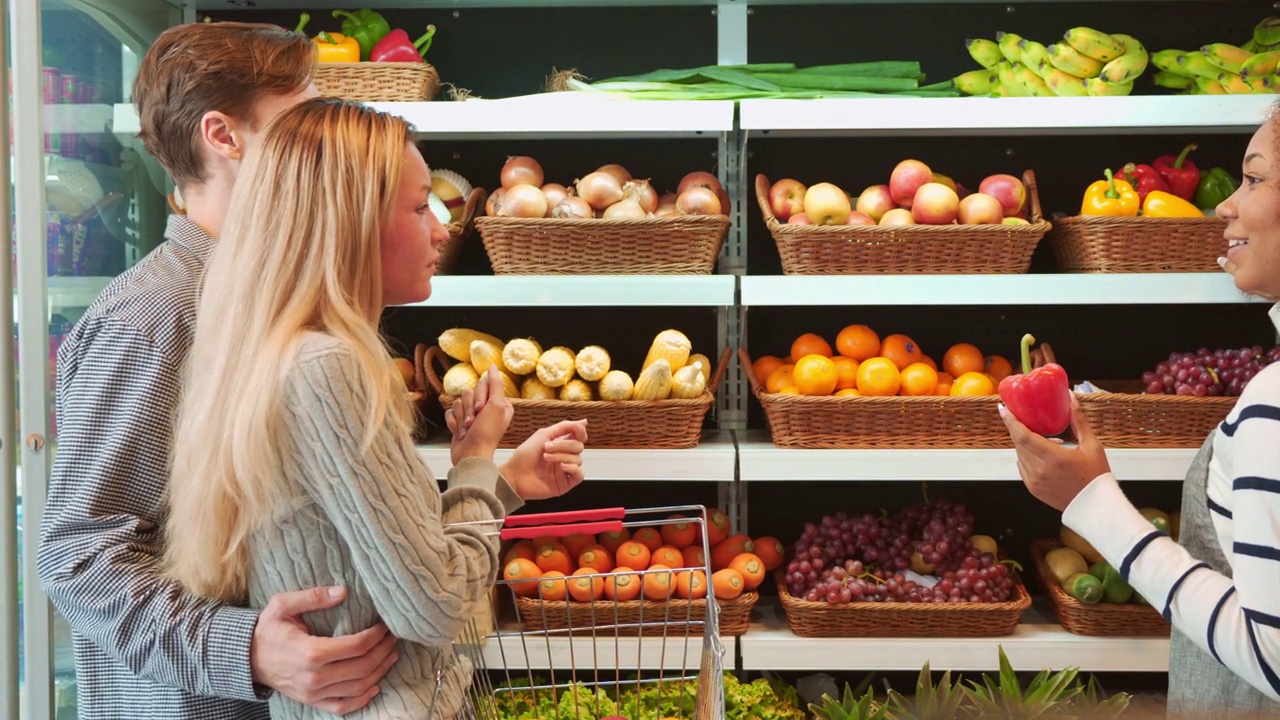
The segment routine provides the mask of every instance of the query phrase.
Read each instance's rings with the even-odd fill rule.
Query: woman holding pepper
[[[1280,364],[1272,364],[1255,375],[1224,422],[1206,440],[1184,480],[1179,542],[1154,529],[1126,498],[1110,469],[1106,454],[1073,400],[1071,424],[1079,444],[1073,448],[1033,433],[1001,405],[1001,411],[1015,444],[1020,474],[1031,493],[1063,514],[1062,522],[1085,538],[1174,626],[1169,675],[1169,717],[1180,718],[1280,717]],[[1242,292],[1275,301],[1280,298],[1280,107],[1279,103],[1249,143],[1243,163],[1244,183],[1215,209],[1227,222],[1228,255],[1218,260]],[[1280,329],[1280,303],[1269,314]]]

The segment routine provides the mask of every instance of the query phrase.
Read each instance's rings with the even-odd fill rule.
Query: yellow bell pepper
[[[1204,213],[1192,203],[1170,193],[1159,191],[1153,191],[1147,195],[1142,206],[1142,215],[1149,217],[1186,218],[1195,218],[1204,217]]]
[[[1080,212],[1082,216],[1136,217],[1140,209],[1139,195],[1130,183],[1122,179],[1115,179],[1112,170],[1108,169],[1104,172],[1106,179],[1093,182],[1085,192]]]
[[[321,32],[313,40],[319,48],[318,57],[318,62],[360,62],[361,49],[356,39],[337,33]]]

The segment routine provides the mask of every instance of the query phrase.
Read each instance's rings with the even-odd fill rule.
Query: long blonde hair
[[[165,554],[166,571],[192,593],[227,601],[241,600],[247,593],[250,537],[284,497],[280,452],[284,379],[294,359],[299,338],[306,331],[319,330],[346,342],[358,356],[370,403],[362,409],[366,448],[390,417],[407,433],[410,421],[404,383],[394,368],[376,325],[383,309],[380,255],[380,227],[396,200],[409,130],[403,120],[347,101],[324,98],[300,103],[273,120],[240,172],[230,202],[230,211],[204,277],[194,343],[189,356],[173,448]]]

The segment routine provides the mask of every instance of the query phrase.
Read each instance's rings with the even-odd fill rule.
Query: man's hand
[[[500,468],[500,472],[523,500],[536,500],[558,497],[580,484],[584,478],[582,467],[582,455],[587,437],[587,420],[563,421],[552,426],[538,430],[516,449],[512,455]]]
[[[336,715],[342,715],[364,708],[380,691],[377,684],[398,659],[394,649],[396,638],[381,624],[352,635],[331,638],[312,636],[300,617],[306,613],[331,608],[341,603],[347,595],[343,587],[311,589],[274,595],[261,613],[253,635],[250,654],[253,680],[297,701]]]
[[[1065,447],[1058,439],[1049,439],[1029,430],[1001,404],[999,410],[1013,440],[1018,460],[1018,468],[1025,485],[1034,496],[1059,511],[1064,511],[1081,491],[1096,478],[1110,471],[1104,448],[1094,435],[1076,399],[1072,396],[1071,426],[1079,444],[1075,447]]]

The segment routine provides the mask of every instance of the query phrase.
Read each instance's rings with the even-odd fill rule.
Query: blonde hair
[[[285,110],[266,130],[260,147],[248,158],[235,185],[222,235],[207,267],[174,440],[166,534],[165,570],[192,593],[234,602],[246,596],[250,538],[284,497],[280,454],[284,382],[303,332],[320,330],[345,342],[356,354],[370,402],[362,409],[366,447],[390,418],[407,433],[410,421],[403,380],[395,370],[376,325],[383,309],[380,256],[380,227],[396,200],[410,130],[404,120],[346,101],[321,97]]]

